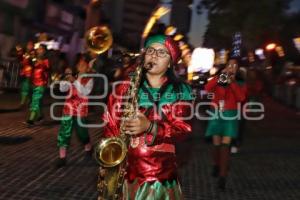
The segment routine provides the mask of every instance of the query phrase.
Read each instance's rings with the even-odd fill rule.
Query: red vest
[[[68,98],[66,99],[63,110],[63,114],[66,115],[75,116],[86,117],[88,113],[88,97],[85,96],[78,91],[78,90],[73,83],[71,87],[69,90]],[[85,86],[91,78],[81,78],[81,79],[77,79],[78,82],[80,80],[80,84],[83,86]]]
[[[38,60],[34,65],[33,73],[32,82],[34,86],[46,86],[48,82],[49,64],[48,58],[43,60]]]

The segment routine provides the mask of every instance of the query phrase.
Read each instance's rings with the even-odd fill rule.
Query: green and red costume
[[[31,80],[33,68],[33,64],[30,56],[26,56],[26,54],[25,54],[21,56],[20,61],[21,67],[20,71],[21,83],[21,105],[24,105],[29,97],[30,92],[32,87]]]
[[[88,133],[88,129],[80,125],[79,120],[82,124],[86,124],[86,118],[88,114],[88,99],[87,95],[89,95],[93,87],[93,78],[86,78],[79,78],[73,83],[65,81],[60,81],[60,91],[69,93],[67,98],[65,101],[63,109],[63,116],[57,139],[58,143],[58,147],[68,148],[72,134],[74,128],[80,141],[84,144],[89,144],[90,140]]]
[[[32,100],[30,108],[31,113],[30,114],[29,120],[33,121],[41,117],[42,116],[41,112],[42,106],[42,100],[44,93],[46,85],[47,87],[48,81],[49,67],[49,63],[48,59],[40,59],[35,62],[33,70],[32,83],[33,89]]]
[[[159,112],[157,114],[153,108],[154,102],[149,98],[149,94],[154,97],[158,97],[159,88],[150,88],[145,81],[144,85],[147,89],[148,93],[141,89],[139,91],[140,100],[139,101],[140,111],[147,115],[148,119],[156,123],[157,130],[156,134],[152,135],[143,133],[134,138],[131,142],[133,145],[129,147],[128,154],[128,164],[126,181],[124,185],[125,189],[124,199],[145,199],[146,196],[151,199],[159,200],[160,199],[182,199],[182,195],[178,181],[175,148],[175,143],[184,138],[191,133],[191,126],[181,118],[189,115],[190,107],[186,104],[192,100],[190,87],[182,84],[182,95],[177,95],[174,91],[172,85],[167,86],[166,90],[159,99],[154,99],[158,104]],[[104,129],[104,137],[108,137],[119,136],[120,119],[122,115],[121,109],[122,99],[110,95],[107,107],[107,111],[102,118],[107,124]],[[122,83],[116,90],[117,96],[122,96],[128,88],[128,85]],[[163,112],[162,116],[158,114]]]
[[[154,122],[155,134],[147,133],[142,133],[132,137],[128,148],[127,159],[128,164],[125,182],[123,188],[123,199],[130,200],[143,200],[147,199],[156,200],[179,200],[183,198],[178,179],[175,149],[175,143],[187,137],[191,132],[191,125],[183,118],[190,115],[191,101],[192,103],[191,89],[188,85],[181,83],[177,85],[180,89],[180,92],[174,91],[174,85],[167,80],[160,88],[152,88],[144,81],[138,91],[139,101],[139,110],[146,115],[149,120]],[[108,124],[104,127],[103,134],[104,137],[114,137],[119,135],[120,121],[122,114],[122,106],[123,100],[121,97],[125,95],[129,87],[125,83],[118,86],[114,94],[110,94],[107,106],[107,110],[103,116],[103,120]],[[153,43],[162,43],[167,47],[174,63],[177,59],[179,55],[176,49],[176,44],[170,39],[163,36],[155,36],[148,41],[146,48]]]
[[[207,137],[223,137],[236,138],[238,134],[239,119],[238,112],[239,107],[238,105],[242,106],[242,104],[246,99],[246,85],[241,82],[234,81],[228,85],[224,86],[218,84],[218,77],[213,77],[205,86],[206,91],[209,93],[213,93],[213,98],[211,102],[212,104],[211,108],[214,114],[213,118],[208,122],[208,126],[205,135]],[[228,174],[229,166],[230,154],[229,143],[222,143],[220,144],[214,143],[212,150],[213,164],[213,171],[212,175],[216,177],[219,176],[218,185],[219,189],[225,189],[226,178]]]
[[[228,136],[234,138],[237,136],[238,132],[238,105],[239,103],[242,107],[242,103],[246,100],[246,96],[247,88],[245,84],[240,82],[235,81],[230,84],[226,86],[222,86],[217,83],[218,77],[214,77],[205,85],[205,89],[208,93],[212,93],[214,97],[211,102],[212,104],[211,108],[217,113],[217,116],[212,116],[215,118],[208,122],[208,125],[205,136],[208,137],[216,135],[221,136]]]

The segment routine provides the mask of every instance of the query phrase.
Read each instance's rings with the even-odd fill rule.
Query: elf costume
[[[131,137],[131,141],[128,148],[127,159],[128,164],[125,182],[123,186],[123,199],[130,200],[142,200],[146,199],[157,200],[174,200],[182,199],[183,197],[178,181],[177,168],[175,150],[175,143],[188,136],[191,132],[191,125],[182,119],[185,116],[189,116],[190,112],[190,108],[187,104],[191,103],[192,99],[191,94],[191,88],[187,85],[183,83],[176,85],[179,91],[175,90],[175,85],[170,83],[167,76],[164,83],[160,88],[154,88],[150,87],[146,79],[142,82],[138,92],[139,100],[139,109],[150,121],[154,122],[155,134],[145,132]],[[128,84],[122,84],[116,88],[115,95],[110,95],[108,102],[107,109],[103,116],[104,121],[107,122],[103,133],[104,137],[113,137],[119,135],[120,119],[122,116],[122,98],[116,98],[124,95],[128,89]],[[159,43],[165,45],[172,59],[175,64],[179,56],[179,51],[177,45],[172,39],[161,35],[151,37],[146,44],[146,48],[155,43]]]
[[[86,127],[82,127],[79,123],[80,121],[85,124],[88,111],[88,99],[87,95],[89,95],[93,87],[93,78],[88,78],[82,77],[84,78],[79,78],[73,83],[66,81],[60,81],[60,91],[65,92],[69,91],[69,94],[64,104],[63,113],[63,117],[59,131],[58,136],[58,147],[63,148],[68,148],[69,146],[72,133],[72,130],[75,129],[78,137],[83,144],[88,144],[90,141],[88,133],[88,129]]]
[[[209,122],[205,135],[207,137],[212,137],[216,136],[221,138],[221,141],[224,137],[231,138],[236,138],[238,133],[239,120],[238,117],[238,104],[242,105],[246,98],[246,85],[242,82],[234,81],[226,85],[222,85],[218,84],[218,77],[214,77],[205,85],[205,89],[208,93],[212,93],[214,97],[211,102],[212,104],[211,108],[214,114],[215,114]],[[213,168],[212,175],[215,177],[219,177],[218,184],[219,189],[224,190],[226,182],[226,178],[228,174],[230,157],[230,144],[224,143],[219,144],[214,144],[212,150],[213,164]]]
[[[33,67],[32,57],[27,53],[25,53],[20,59],[21,67],[20,71],[21,83],[21,101],[20,105],[22,106],[25,104],[29,97],[30,91],[32,87],[31,80],[32,75]]]
[[[30,115],[28,120],[27,123],[31,125],[35,122],[33,121],[40,120],[42,117],[42,100],[44,93],[46,87],[48,82],[49,66],[49,62],[47,58],[43,58],[45,59],[39,59],[35,62],[33,70],[32,81],[33,90],[31,106],[30,107]]]

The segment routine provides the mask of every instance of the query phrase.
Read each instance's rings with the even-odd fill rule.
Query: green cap
[[[149,38],[146,42],[145,46],[146,48],[150,46],[154,43],[159,43],[164,45],[166,40],[166,36],[164,35],[154,35],[156,36],[149,37]]]

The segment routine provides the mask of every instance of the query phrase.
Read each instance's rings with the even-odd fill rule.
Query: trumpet
[[[230,82],[230,74],[225,72],[222,72],[219,76],[217,82],[219,85],[228,85]]]

